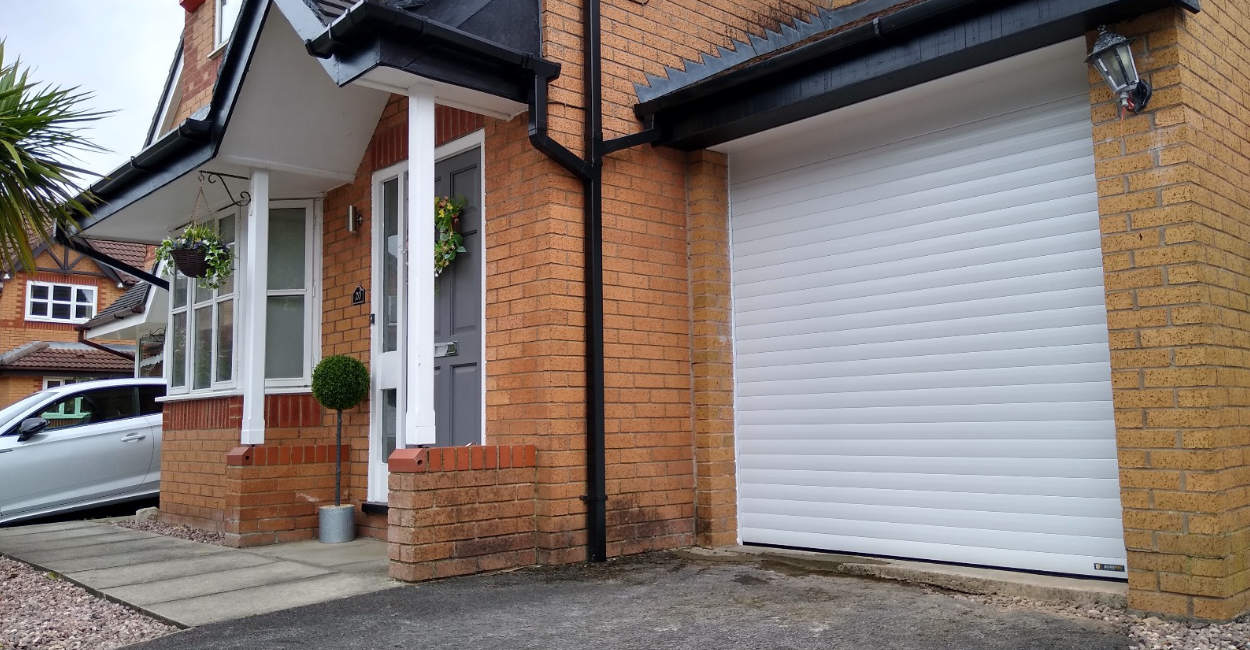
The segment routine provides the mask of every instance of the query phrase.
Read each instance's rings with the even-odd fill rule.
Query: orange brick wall
[[[536,450],[532,445],[516,446],[486,446],[397,450],[390,459],[390,575],[398,580],[415,581],[532,565],[536,562],[534,502]]]
[[[333,458],[323,454],[334,445],[334,413],[326,412],[309,394],[267,395],[265,404],[266,442],[263,446],[240,446],[239,441],[243,399],[238,397],[178,401],[165,403],[160,507],[162,520],[227,533],[227,543],[247,546],[315,537],[315,507],[333,499]],[[364,471],[364,467],[345,461],[343,469],[344,501],[358,503],[361,498],[351,499],[355,475]],[[381,537],[386,533],[380,517],[361,516],[361,534]],[[255,450],[261,461],[231,464],[231,452],[238,456],[241,450]],[[359,416],[360,407],[345,413],[345,420]],[[314,449],[313,455],[304,455],[307,448]]]
[[[226,454],[224,513],[223,529],[226,543],[236,547],[248,547],[312,539],[318,535],[318,506],[334,503],[336,449],[334,444],[315,444],[288,440],[274,444],[238,446]],[[302,399],[289,404],[310,414],[320,410],[311,399]],[[345,460],[349,454],[345,444],[338,451]],[[287,424],[294,424],[303,418],[288,419]],[[278,404],[284,400],[269,398]]]
[[[183,65],[180,81],[182,92],[181,101],[174,112],[174,124],[182,122],[200,108],[209,105],[222,59],[222,51],[216,51],[213,42],[215,38],[214,25],[216,3],[210,0],[200,4],[194,11],[185,13],[183,36]]]
[[[163,410],[163,435],[161,460],[160,512],[163,521],[212,530],[221,530],[224,521],[225,453],[238,444],[241,424],[242,398],[231,397],[165,403]]]
[[[1227,619],[1250,609],[1250,407],[1250,346],[1246,294],[1250,284],[1250,133],[1248,62],[1250,10],[1244,3],[1204,2],[1201,15],[1165,10],[1113,28],[1136,40],[1138,63],[1156,90],[1147,112],[1120,122],[1105,86],[1090,75],[1109,320],[1131,607],[1198,618]]]
[[[43,375],[9,375],[0,377],[0,407],[15,403],[19,400],[43,389]]]

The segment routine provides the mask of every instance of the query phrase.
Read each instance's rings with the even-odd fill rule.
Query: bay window
[[[313,201],[278,201],[270,204],[269,240],[264,258],[267,265],[267,287],[250,287],[242,249],[250,244],[242,239],[243,230],[240,217],[232,213],[214,221],[222,241],[233,249],[235,273],[219,290],[198,288],[195,281],[177,273],[171,283],[169,328],[165,338],[165,363],[169,393],[232,392],[237,389],[241,363],[237,356],[240,337],[255,334],[251,332],[237,332],[236,323],[247,323],[239,307],[246,303],[241,292],[265,291],[266,314],[264,367],[266,388],[292,390],[309,387],[312,363],[320,347],[319,334],[317,228]]]
[[[238,217],[231,212],[212,221],[222,242],[233,250],[235,261],[235,274],[218,289],[201,288],[195,280],[175,271],[170,291],[169,374],[170,393],[228,388],[233,385],[235,336],[234,327],[238,266]]]

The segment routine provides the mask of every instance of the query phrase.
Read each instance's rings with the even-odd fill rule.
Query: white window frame
[[[223,4],[223,0],[214,0],[214,53],[227,43],[233,31],[235,23],[237,23],[241,9],[242,0],[227,0],[235,3],[237,7],[233,22],[232,20],[228,26],[222,19],[223,15],[222,10]]]
[[[272,290],[265,287],[266,305],[269,297],[290,296],[303,296],[305,307],[304,375],[296,378],[265,378],[266,391],[271,393],[290,392],[305,392],[311,385],[311,376],[313,368],[320,358],[321,350],[321,313],[322,261],[321,248],[322,202],[318,200],[270,200],[269,211],[288,208],[304,208],[306,217],[305,238],[305,289]],[[282,235],[270,230],[270,239]]]
[[[96,315],[98,308],[99,292],[98,287],[91,285],[82,285],[66,283],[28,280],[26,288],[25,315],[25,320],[31,322],[39,322],[69,324],[81,324],[91,319]],[[51,315],[54,302],[64,303],[64,301],[54,301],[52,296],[55,287],[60,286],[69,287],[71,291],[70,310],[71,318],[66,319],[56,318]],[[75,299],[79,290],[88,291],[91,295],[91,314],[84,318],[73,317],[77,307],[85,303],[80,303]],[[35,302],[46,303],[48,307],[48,316],[43,316],[32,315],[32,306]],[[48,298],[44,300],[34,300],[32,288],[37,286],[48,287]]]
[[[165,343],[163,377],[167,386],[167,395],[205,395],[232,391],[236,386],[239,372],[238,353],[241,325],[240,302],[240,262],[244,245],[243,216],[237,211],[223,211],[212,217],[213,224],[231,216],[235,218],[235,237],[232,258],[234,266],[232,293],[221,294],[219,290],[212,290],[211,298],[197,301],[196,294],[200,291],[194,278],[186,278],[175,270],[171,282]],[[194,388],[194,356],[195,311],[197,307],[211,306],[212,317],[210,355],[210,381],[208,387]],[[231,376],[229,380],[217,380],[218,327],[219,303],[233,301],[233,327],[231,345]],[[186,313],[184,337],[186,347],[183,371],[184,385],[173,386],[174,356],[172,348],[176,337],[173,330],[176,314]],[[187,281],[187,300],[185,305],[177,306],[173,298],[174,284],[184,277]]]

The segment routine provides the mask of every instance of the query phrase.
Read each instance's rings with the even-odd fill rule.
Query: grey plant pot
[[[336,506],[331,505],[319,507],[319,539],[321,543],[330,544],[344,543],[354,540],[354,507],[350,505],[344,505]]]

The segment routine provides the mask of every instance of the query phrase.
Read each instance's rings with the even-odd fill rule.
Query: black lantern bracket
[[[237,196],[232,192],[226,179],[230,179],[250,181],[247,177],[225,173],[202,170],[198,172],[201,182],[212,185],[220,183],[230,201],[216,210],[220,211],[230,207],[245,207],[250,204],[252,198],[250,192],[246,190],[240,190]]]

